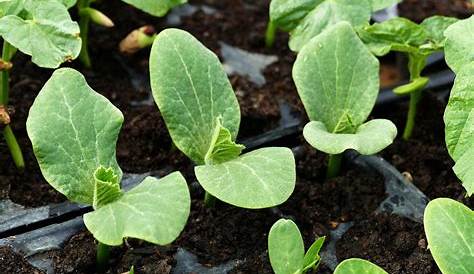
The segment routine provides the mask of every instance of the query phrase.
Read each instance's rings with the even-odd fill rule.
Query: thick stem
[[[277,28],[273,22],[271,21],[269,21],[267,27],[265,37],[265,44],[267,48],[269,48],[273,47],[275,41],[276,31],[277,33]]]
[[[88,37],[90,21],[90,17],[89,15],[85,13],[81,13],[81,9],[89,8],[91,1],[89,0],[79,0],[77,5],[78,9],[78,13],[80,17],[79,22],[80,32],[80,36],[82,40],[82,45],[80,53],[79,58],[85,67],[90,68],[91,66],[91,62],[88,50]]]
[[[2,70],[0,79],[1,83],[0,98],[0,105],[7,106],[9,98],[9,71],[7,70]],[[4,41],[3,44],[2,54],[1,59],[6,62],[10,62],[12,57],[15,52],[15,48],[6,41]]]
[[[97,253],[96,264],[97,272],[102,273],[106,271],[108,266],[108,264],[110,257],[110,246],[107,245],[100,242],[98,242],[97,249]]]
[[[327,173],[326,176],[327,179],[333,178],[339,175],[340,170],[342,161],[342,154],[330,154],[329,156]]]
[[[24,170],[25,165],[24,160],[21,149],[10,126],[11,125],[6,125],[4,129],[3,130],[3,134],[11,154],[14,162],[17,168],[21,170]]]
[[[411,138],[413,130],[415,126],[415,124],[417,109],[418,104],[422,96],[422,89],[420,89],[410,94],[410,98],[409,109],[405,127],[403,135],[403,139],[405,140],[409,140]]]
[[[207,192],[205,192],[204,202],[205,206],[209,208],[213,208],[215,206],[216,202],[216,198],[209,193]]]

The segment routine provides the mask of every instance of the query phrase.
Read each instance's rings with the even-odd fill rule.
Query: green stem
[[[403,134],[403,138],[404,140],[408,140],[411,138],[412,134],[415,124],[417,109],[418,104],[421,99],[422,95],[422,89],[420,89],[416,91],[411,93],[410,96],[409,109],[406,122],[405,128]]]
[[[214,207],[216,202],[216,198],[209,193],[207,192],[205,192],[204,202],[205,206],[209,208],[213,208]]]
[[[97,254],[96,263],[97,263],[96,267],[98,272],[101,273],[105,272],[107,270],[108,264],[110,257],[110,246],[107,245],[100,242],[98,242],[97,249]]]
[[[8,147],[12,156],[14,162],[16,166],[19,170],[24,170],[25,165],[24,160],[21,149],[10,126],[11,125],[6,125],[4,129],[3,130],[3,135],[6,141]]]
[[[328,179],[333,178],[339,175],[342,161],[342,154],[329,154],[328,167],[326,177]]]
[[[88,39],[90,20],[90,16],[85,13],[81,13],[81,10],[85,8],[89,8],[91,1],[89,0],[79,0],[77,5],[80,18],[79,21],[80,32],[80,36],[82,40],[82,45],[80,53],[79,58],[85,67],[89,68],[92,66],[89,54],[88,47]]]
[[[1,72],[1,82],[0,101],[0,105],[7,106],[9,98],[9,72],[8,70],[4,70],[2,71]],[[15,48],[6,41],[4,41],[3,44],[2,54],[1,59],[6,62],[10,62],[15,52]]]
[[[267,48],[269,48],[273,47],[275,40],[277,29],[276,25],[271,21],[269,21],[267,27],[265,37],[265,44]]]

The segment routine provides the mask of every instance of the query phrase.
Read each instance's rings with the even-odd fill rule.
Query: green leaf
[[[217,124],[215,128],[210,148],[205,157],[205,164],[217,164],[237,158],[241,153],[245,146],[237,144],[233,141],[230,133],[227,129],[223,127],[220,117],[217,120]]]
[[[95,171],[94,175],[95,183],[94,190],[93,205],[94,209],[96,209],[114,201],[120,198],[123,194],[120,188],[120,182],[118,176],[114,172],[113,168],[106,168],[101,166]]]
[[[190,194],[184,177],[178,172],[175,172],[159,180],[152,177],[148,177],[140,184],[131,190],[127,192],[119,199],[102,207],[97,210],[84,215],[84,222],[87,228],[99,242],[109,245],[114,246],[122,244],[123,238],[129,237],[141,239],[155,244],[164,245],[168,244],[177,238],[185,226],[190,210]]]
[[[304,257],[304,264],[303,262],[304,267],[303,272],[308,270],[314,267],[320,261],[320,257],[319,253],[325,241],[325,237],[320,237],[315,241],[307,251]]]
[[[0,18],[0,34],[4,39],[24,53],[32,56],[32,61],[40,67],[51,68],[55,68],[64,62],[75,59],[79,54],[81,46],[81,40],[79,36],[79,27],[77,23],[72,21],[65,6],[55,0],[25,0],[24,10],[29,14],[28,19],[24,19],[14,15],[8,15]]]
[[[471,274],[474,269],[474,212],[466,206],[456,201],[445,198],[439,198],[430,202],[425,209],[424,220],[424,226],[429,248],[436,262],[442,273],[447,274]]]
[[[309,122],[304,128],[303,134],[306,140],[310,145],[319,150],[329,154],[339,154],[348,149],[353,149],[364,155],[371,155],[379,152],[392,143],[397,134],[397,128],[391,121],[383,119],[374,119],[358,127],[356,133],[333,133],[328,131],[323,123],[318,121]]]
[[[295,162],[294,157],[290,149],[286,148],[271,147],[257,150],[244,154],[233,160],[214,165],[204,165],[195,167],[195,173],[199,182],[204,189],[213,196],[227,203],[240,207],[254,209],[272,207],[281,204],[286,201],[294,190],[296,177],[295,170]]]
[[[302,237],[297,226],[292,220],[280,219],[272,227],[269,233],[268,240],[268,249],[270,261],[274,272],[277,274],[289,274],[302,273],[304,258],[304,245]]]
[[[270,4],[270,20],[277,26],[282,29],[286,31],[290,31],[294,29],[302,19],[306,16],[318,5],[325,0],[272,0]]]
[[[371,4],[372,10],[373,12],[381,10],[392,6],[402,1],[400,0],[371,0]]]
[[[467,196],[471,196],[474,192],[474,170],[473,166],[474,156],[474,139],[470,148],[457,160],[453,169],[458,178],[461,180],[463,186],[467,192]]]
[[[301,51],[298,55],[293,70],[293,78],[308,115],[311,121],[319,121],[323,123],[329,132],[333,132],[340,127],[341,121],[350,116],[350,122],[356,128],[366,120],[374,105],[379,91],[379,62],[368,50],[357,36],[348,23],[341,22],[334,27],[311,40]]]
[[[444,34],[447,39],[445,49],[445,57],[448,64],[452,70],[456,73],[465,65],[470,63],[474,61],[474,15],[469,18],[464,20],[461,20],[447,28]]]
[[[94,173],[100,166],[112,168],[119,182],[122,174],[116,160],[116,143],[123,120],[123,114],[104,97],[91,89],[81,74],[73,69],[64,68],[55,71],[40,92],[30,110],[26,126],[37,159],[44,177],[55,189],[68,197],[71,201],[93,205],[95,182]]]
[[[77,2],[77,0],[56,0],[62,3],[66,8],[70,8],[74,6]]]
[[[446,39],[444,32],[449,26],[457,22],[458,20],[457,18],[441,16],[433,16],[424,20],[420,25],[426,29],[429,35],[430,41],[435,45],[434,48],[442,49],[444,47]]]
[[[335,24],[342,21],[347,22],[355,26],[366,24],[369,20],[371,15],[371,5],[369,0],[360,0],[356,2],[352,0],[325,0],[314,8],[305,18],[301,20],[297,27],[292,30],[290,34],[290,40],[289,45],[292,50],[297,52],[314,37]]]
[[[150,62],[151,85],[154,98],[166,123],[171,136],[177,148],[198,164],[204,164],[206,155],[212,144],[217,118],[221,117],[223,126],[230,132],[233,141],[236,138],[240,123],[240,111],[238,103],[229,81],[216,55],[209,50],[190,34],[184,31],[176,29],[168,29],[161,32],[157,37],[152,48]]]
[[[429,81],[429,77],[418,77],[409,83],[398,87],[393,90],[394,93],[398,95],[404,95],[409,94],[422,89],[427,85]]]
[[[388,273],[378,266],[368,261],[361,259],[356,258],[352,258],[342,261],[336,268],[334,274],[388,274]]]
[[[135,7],[152,15],[160,17],[164,16],[169,10],[179,5],[183,4],[187,2],[187,0],[122,0],[122,1],[131,5]]]
[[[22,10],[24,5],[24,0],[0,0],[0,18],[7,15],[15,15],[19,14]]]

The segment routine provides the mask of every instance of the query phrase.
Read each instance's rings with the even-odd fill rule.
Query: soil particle
[[[27,274],[42,274],[45,272],[40,271],[32,266],[20,255],[16,253],[9,247],[2,246],[0,249],[0,273],[4,273]]]

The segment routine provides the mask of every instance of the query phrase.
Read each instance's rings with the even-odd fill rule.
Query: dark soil
[[[461,18],[466,18],[472,15],[474,11],[473,6],[470,0],[403,0],[403,2],[398,5],[399,13],[400,16],[408,18],[416,22],[421,22],[426,18],[435,15],[441,15],[454,17]]]
[[[11,248],[7,247],[0,247],[0,267],[1,273],[8,273],[31,274],[43,274],[43,272],[38,270],[33,267],[20,255],[14,252]]]

